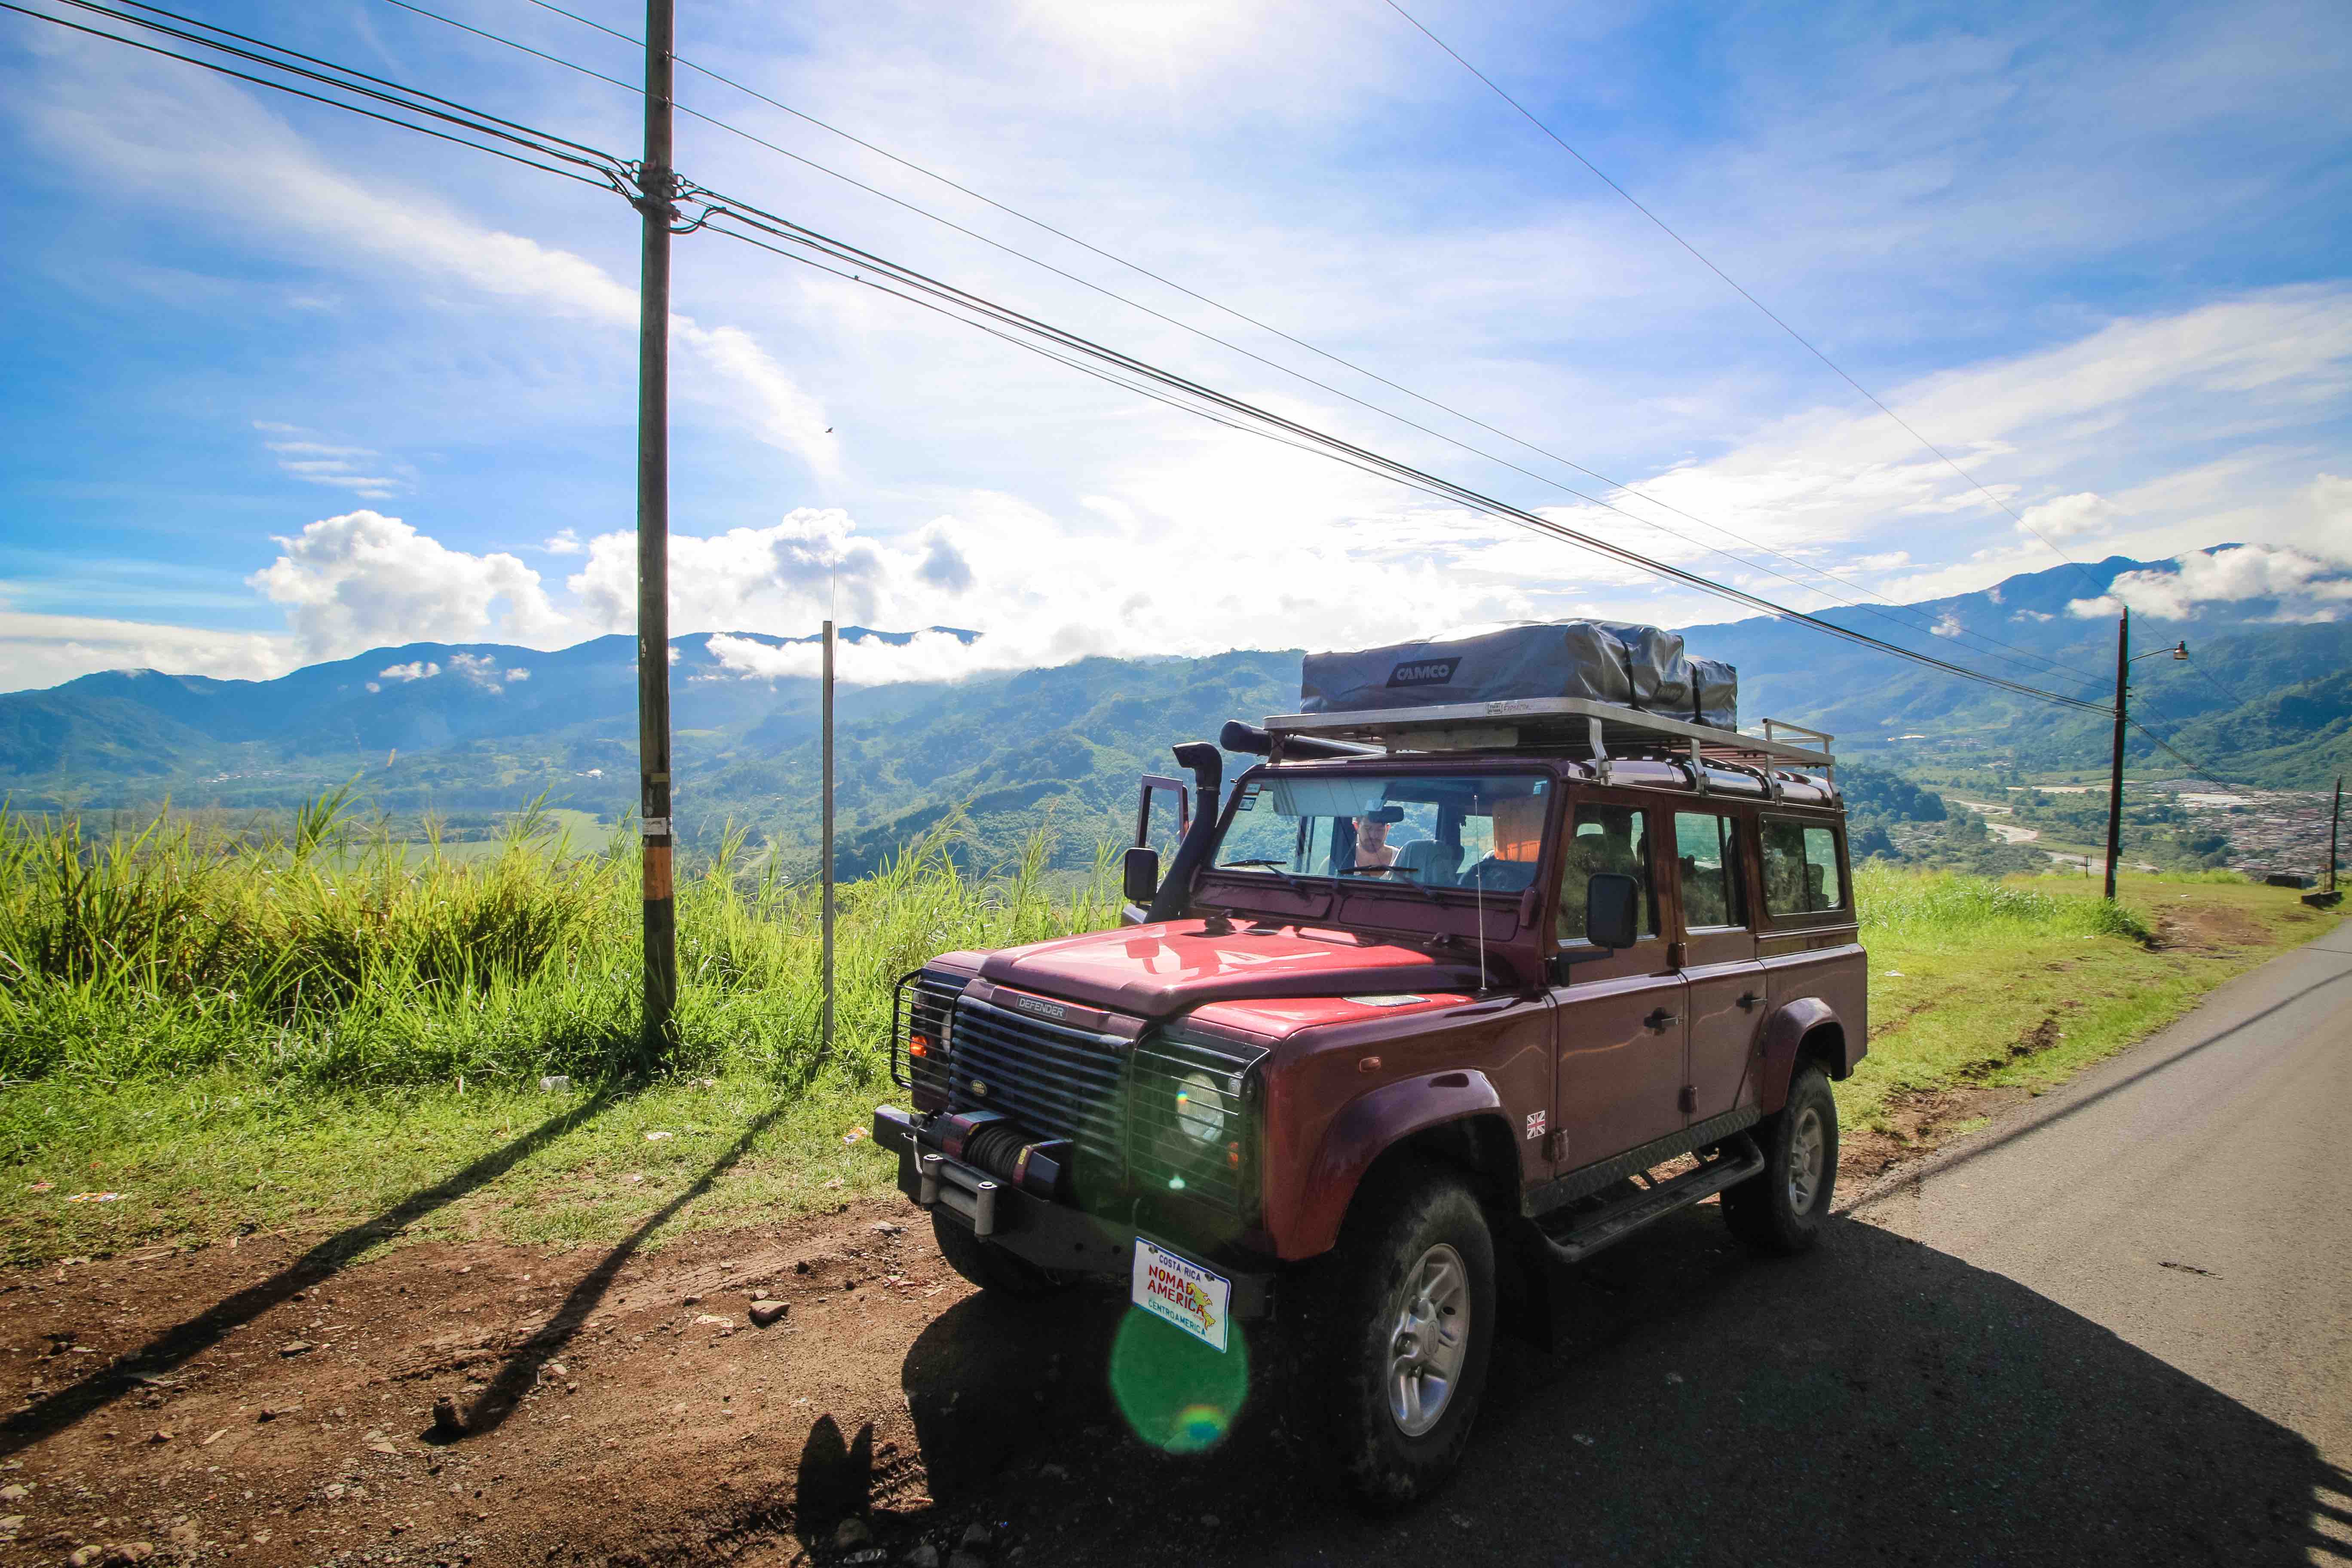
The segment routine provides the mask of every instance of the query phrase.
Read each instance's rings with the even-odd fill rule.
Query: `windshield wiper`
[[[1431,887],[1408,875],[1371,885],[1381,887],[1408,887],[1433,903],[1443,905],[1444,901]],[[1366,876],[1396,871],[1401,868],[1392,865],[1381,867],[1352,867],[1339,872],[1339,876]]]
[[[1218,868],[1262,868],[1268,871],[1281,880],[1288,889],[1303,899],[1311,895],[1304,884],[1284,868],[1285,862],[1272,858],[1254,858],[1219,863]]]

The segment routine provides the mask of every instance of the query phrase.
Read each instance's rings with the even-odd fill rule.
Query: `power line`
[[[550,157],[596,170],[606,177],[598,179],[444,131],[209,60],[22,5],[11,0],[0,0],[0,8],[88,36],[113,41],[147,53],[183,61],[217,74],[345,110],[603,189],[623,189],[614,170],[623,166],[614,159],[611,169],[564,153],[555,145],[532,141],[455,114],[439,112],[419,104],[205,40],[82,0],[58,1],[136,26],[144,26],[333,86],[539,151]]]
[[[428,117],[452,123],[607,174],[621,164],[610,154],[550,132],[537,131],[451,100],[193,18],[137,0],[125,0],[137,7],[272,52],[266,55],[88,0],[52,0],[60,4],[142,28]],[[326,68],[324,72],[289,63],[278,55]]]
[[[987,331],[991,322],[1025,345],[1055,348],[1171,394],[1185,407],[1258,434],[1273,436],[1444,500],[1562,540],[1610,559],[1840,638],[1992,687],[2091,712],[2109,711],[2097,704],[1977,670],[1890,643],[1651,557],[1517,507],[1249,403],[813,230],[751,204],[689,184],[677,195],[704,208],[688,228],[725,218],[764,232],[803,250],[851,268],[852,281],[863,282],[865,270],[874,270],[899,287],[884,290],[906,299],[905,289],[929,296],[959,318]],[[162,54],[173,53],[0,0],[5,8]],[[446,134],[333,99],[301,91],[303,96],[430,134]],[[257,56],[248,58],[349,90],[367,90]],[[173,56],[266,85],[280,85],[190,57]],[[1570,490],[1588,503],[1628,516],[1606,500]],[[399,93],[432,98],[379,78],[366,78]],[[420,112],[429,112],[412,101],[368,94]],[[515,121],[498,121],[534,137],[541,134]],[[760,245],[722,224],[715,231]],[[135,25],[158,26],[118,13],[106,13]],[[107,11],[87,0],[68,0],[88,10]],[[432,99],[472,114],[453,100]],[[340,73],[347,68],[315,60]]]
[[[1707,258],[1666,222],[1400,5],[1397,0],[1385,0],[1391,9],[1611,188],[1687,252],[1947,466],[2076,570],[2096,592],[2105,593],[2084,567],[1943,451],[1770,308]]]
[[[2190,770],[2191,776],[2235,788],[2248,788],[2252,786],[2238,783],[2183,753],[2137,718],[2127,713],[2126,721],[2157,747]]]
[[[1624,563],[1771,616],[1966,679],[2085,711],[2112,712],[2103,705],[1999,677],[1893,644],[1651,557],[1493,498],[1089,340],[713,190],[688,192],[688,198],[706,206],[705,220],[714,232],[747,238],[720,220],[731,219],[852,269],[853,281],[865,282],[870,270],[900,286],[931,297],[968,319],[975,316],[1036,341],[1087,357],[1243,419],[1255,430],[1267,427],[1307,443],[1318,452],[1476,510],[1540,531]],[[1590,504],[1625,515],[1607,500],[1574,492]]]
[[[677,63],[725,85],[1317,355],[1602,483],[1822,578],[1908,611],[1884,593],[1761,542],[1519,437],[1226,305],[1174,280],[980,193],[740,82],[680,57]],[[1153,308],[682,102],[675,106],[682,112],[1216,345],[1547,486],[1583,498],[1562,482],[1371,402]],[[1626,521],[1912,631],[1951,635],[1685,535],[1646,518],[1614,508]],[[633,92],[643,89],[581,64],[403,0],[385,0],[395,6]],[[2095,687],[2103,678],[2070,668],[2048,656],[1963,626],[1956,634],[1981,645],[1988,656],[2018,668],[2037,668]],[[534,5],[635,46],[631,36],[544,0],[530,0]],[[2022,655],[2025,664],[1992,649]]]

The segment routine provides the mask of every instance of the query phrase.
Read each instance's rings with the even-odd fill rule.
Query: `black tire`
[[[1378,1170],[1358,1194],[1335,1250],[1318,1268],[1297,1331],[1311,1339],[1305,1360],[1311,1375],[1302,1393],[1320,1405],[1341,1473],[1359,1501],[1378,1511],[1407,1506],[1434,1492],[1454,1470],[1466,1445],[1483,1394],[1499,1313],[1493,1236],[1484,1211],[1468,1186],[1449,1167],[1413,1160]],[[1404,1418],[1392,1411],[1390,1384],[1405,1341],[1404,1318],[1409,1307],[1433,1308],[1422,1318],[1423,1372],[1407,1377],[1419,1404]],[[1460,1265],[1459,1291],[1442,1285],[1424,1304],[1412,1288],[1429,1285],[1431,1260]],[[1465,1317],[1469,1321],[1445,1379],[1444,1323]],[[1443,1396],[1431,1400],[1432,1383],[1444,1383]]]
[[[1041,1297],[1070,1288],[1076,1276],[1041,1267],[977,1237],[968,1225],[937,1209],[933,1211],[934,1237],[943,1258],[955,1271],[979,1289],[1013,1297]]]
[[[1803,1061],[1793,1074],[1785,1106],[1754,1131],[1766,1160],[1764,1172],[1723,1192],[1720,1205],[1728,1227],[1749,1249],[1765,1256],[1791,1256],[1813,1247],[1832,1207],[1838,1162],[1838,1115],[1828,1080],[1816,1064]]]

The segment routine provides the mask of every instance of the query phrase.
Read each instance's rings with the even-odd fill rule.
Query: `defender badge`
[[[976,1096],[985,1098],[989,1092],[988,1087],[983,1081],[977,1079],[972,1079],[970,1084],[971,1092]]]

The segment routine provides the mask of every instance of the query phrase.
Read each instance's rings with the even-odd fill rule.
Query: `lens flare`
[[[1218,1446],[1230,1432],[1248,1395],[1248,1364],[1245,1342],[1236,1324],[1229,1335],[1229,1350],[1222,1352],[1172,1325],[1139,1309],[1129,1310],[1116,1333],[1108,1371],[1112,1394],[1124,1419],[1139,1440],[1172,1454],[1202,1453]]]

